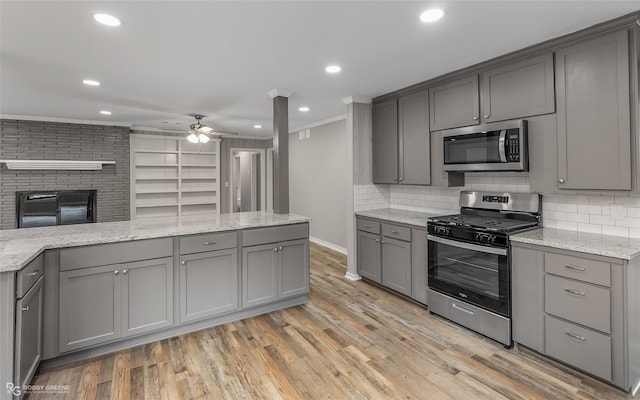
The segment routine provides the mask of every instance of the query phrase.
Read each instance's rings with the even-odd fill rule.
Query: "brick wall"
[[[97,189],[98,222],[129,220],[130,186],[130,169],[129,128],[123,127],[18,120],[0,119],[0,159],[48,159],[71,160],[96,160],[115,161],[115,165],[104,165],[102,170],[95,171],[31,170],[8,170],[4,164],[0,164],[0,229],[8,229],[15,228],[15,192],[27,190],[58,190]]]

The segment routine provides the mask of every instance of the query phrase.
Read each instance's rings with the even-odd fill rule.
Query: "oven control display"
[[[505,203],[505,204],[509,202],[509,196],[498,196],[484,195],[482,196],[482,200],[483,202],[494,203]]]

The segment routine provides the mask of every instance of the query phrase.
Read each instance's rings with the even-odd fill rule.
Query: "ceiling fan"
[[[205,117],[201,115],[194,115],[196,122],[190,125],[189,135],[187,137],[188,140],[193,143],[206,143],[210,140],[210,136],[223,136],[238,135],[238,132],[233,132],[217,131],[212,128],[201,123],[201,119]]]

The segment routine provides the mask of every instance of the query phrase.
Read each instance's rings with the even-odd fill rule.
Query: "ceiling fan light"
[[[208,133],[213,131],[213,129],[207,126],[202,126],[197,130],[202,133]]]
[[[188,141],[194,143],[198,143],[198,136],[194,133],[192,133],[187,136]]]
[[[198,137],[200,143],[206,143],[210,140],[208,136],[204,134],[199,134]]]

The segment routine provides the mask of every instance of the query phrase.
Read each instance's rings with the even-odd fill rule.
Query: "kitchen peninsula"
[[[291,214],[275,214],[271,212],[246,212],[230,214],[144,219],[129,221],[0,231],[0,353],[4,355],[0,361],[0,380],[20,386],[28,384],[41,361],[53,365],[85,358],[307,302],[309,286],[309,218]]]

